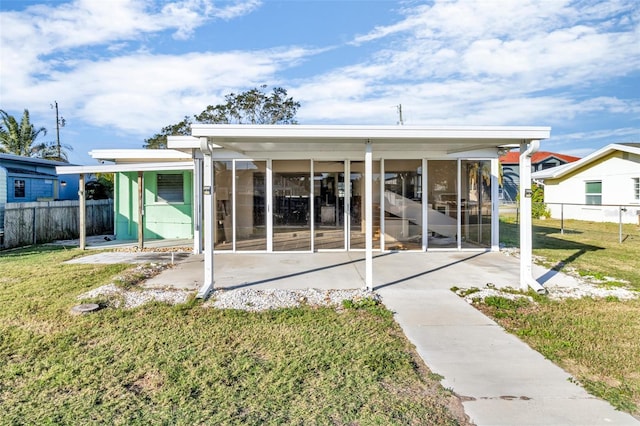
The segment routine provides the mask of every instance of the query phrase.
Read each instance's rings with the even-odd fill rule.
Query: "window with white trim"
[[[640,201],[640,177],[635,177],[637,178],[633,178],[633,187],[634,201]]]
[[[586,195],[585,200],[585,204],[590,205],[598,205],[602,204],[602,181],[586,181],[585,184],[585,193]]]
[[[156,182],[157,183],[156,202],[180,203],[184,202],[184,197],[183,174],[158,174]]]

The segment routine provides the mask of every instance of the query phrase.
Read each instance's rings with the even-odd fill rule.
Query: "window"
[[[157,186],[156,201],[180,203],[184,201],[183,174],[157,174]]]
[[[26,196],[25,191],[25,180],[20,179],[16,179],[14,182],[14,197],[17,198],[23,198]]]
[[[586,196],[585,203],[589,205],[598,205],[602,203],[602,181],[586,181],[585,184],[585,190]]]
[[[640,177],[635,177],[637,178],[633,178],[633,187],[634,201],[640,201]]]

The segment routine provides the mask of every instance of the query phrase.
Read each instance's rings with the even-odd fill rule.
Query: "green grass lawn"
[[[307,307],[256,313],[205,308],[197,301],[175,306],[156,303],[130,310],[107,308],[88,315],[76,316],[69,314],[78,294],[107,283],[130,266],[62,264],[67,259],[80,255],[81,251],[38,247],[0,254],[0,424],[375,424],[461,424],[459,402],[439,384],[439,378],[426,369],[387,310],[378,305],[362,304],[343,310]]]
[[[640,417],[640,300],[623,301],[612,298],[595,300],[590,298],[576,300],[552,301],[531,293],[538,300],[538,304],[515,303],[505,300],[487,300],[479,308],[544,355],[565,369],[591,393],[607,400],[618,408]],[[534,255],[541,256],[543,262],[560,270],[574,269],[581,275],[589,275],[599,278],[606,276],[613,277],[614,281],[603,285],[625,286],[640,291],[640,239],[637,226],[627,225],[624,229],[625,241],[619,244],[617,224],[566,221],[566,227],[569,231],[561,234],[558,220],[534,220]],[[510,246],[517,242],[517,225],[511,220],[501,221],[501,240]]]
[[[563,265],[575,268],[583,274],[592,274],[596,276],[606,275],[628,282],[627,286],[640,292],[640,226],[627,224],[623,226],[623,243],[619,242],[619,224],[590,222],[571,220],[564,220],[565,233],[561,234],[560,220],[533,220],[533,254],[544,258],[544,262],[549,266]],[[513,217],[500,222],[500,241],[508,246],[518,246],[519,228]],[[557,269],[562,270],[562,266]]]

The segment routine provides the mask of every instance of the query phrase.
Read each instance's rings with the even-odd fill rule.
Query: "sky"
[[[486,125],[551,126],[551,138],[542,142],[540,149],[582,157],[610,143],[640,142],[640,0],[449,0],[445,1],[335,0],[71,0],[0,0],[0,108],[19,119],[28,108],[32,123],[49,131],[39,142],[56,141],[55,101],[66,124],[60,130],[60,143],[70,146],[69,161],[75,164],[97,164],[87,153],[92,149],[142,148],[144,141],[165,127],[222,102],[226,94],[239,93],[263,85],[283,88],[301,105],[296,118],[300,124],[357,124],[398,125],[400,104],[404,125]]]

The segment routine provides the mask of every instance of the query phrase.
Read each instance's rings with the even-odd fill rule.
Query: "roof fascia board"
[[[84,166],[60,166],[56,167],[57,174],[79,174],[102,173],[116,173],[120,172],[147,171],[191,170],[193,170],[194,166],[193,162],[184,162],[159,162],[116,164]]]
[[[169,160],[192,159],[192,154],[172,149],[99,149],[90,151],[89,154],[93,159],[114,161],[121,160],[132,160],[136,161],[145,160]]]
[[[291,139],[401,139],[422,141],[426,139],[477,139],[520,140],[546,139],[550,137],[550,127],[526,127],[504,126],[469,127],[401,126],[350,126],[296,125],[215,125],[195,124],[191,126],[193,136],[202,137],[218,138],[276,138],[284,140]]]
[[[200,140],[198,137],[190,136],[167,136],[167,146],[171,149],[191,149],[200,147]],[[211,148],[219,149],[223,147],[212,143]]]

